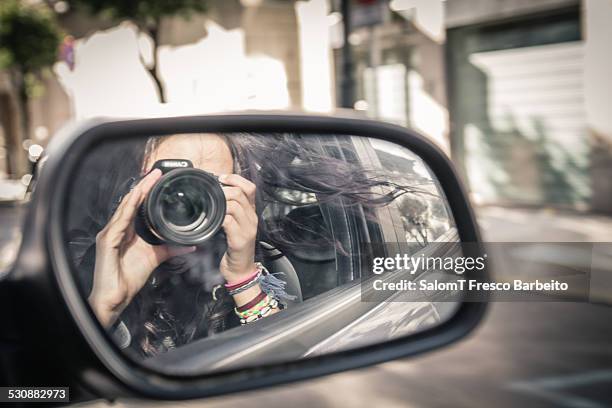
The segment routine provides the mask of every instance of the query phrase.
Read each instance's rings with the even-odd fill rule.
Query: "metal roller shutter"
[[[583,74],[583,42],[564,43],[470,54],[469,61],[487,76],[487,89],[482,108],[484,115],[466,126],[466,151],[468,158],[466,163],[471,179],[473,189],[484,201],[495,201],[501,198],[532,204],[561,204],[577,206],[584,204],[590,195],[588,172],[589,147],[586,136],[586,117],[584,105]],[[511,182],[504,193],[505,197],[498,197],[500,191],[494,186],[502,184]],[[476,129],[489,129],[487,135]]]

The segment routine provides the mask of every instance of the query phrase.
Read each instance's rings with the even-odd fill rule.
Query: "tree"
[[[85,6],[92,14],[100,14],[116,20],[128,19],[136,25],[139,31],[146,34],[152,39],[153,47],[152,64],[146,64],[144,57],[140,55],[141,62],[152,78],[158,92],[159,98],[162,103],[166,103],[166,96],[164,87],[158,71],[158,49],[160,44],[161,24],[163,18],[179,15],[188,18],[193,12],[206,12],[206,0],[200,0],[75,0],[71,0],[71,4],[77,6]]]
[[[39,76],[46,68],[50,67],[55,63],[62,38],[62,33],[53,15],[45,6],[29,5],[17,0],[3,0],[0,4],[0,69],[7,69],[13,87],[16,91],[21,120],[20,125],[22,137],[27,139],[30,129],[29,101],[36,87],[39,83]],[[19,142],[12,153],[14,160],[18,159],[21,147]],[[17,168],[12,171],[22,171]]]

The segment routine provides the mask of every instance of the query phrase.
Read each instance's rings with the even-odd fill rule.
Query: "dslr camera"
[[[205,171],[194,168],[191,161],[182,159],[166,159],[157,161],[152,169],[160,169],[163,175],[153,187],[138,210],[135,220],[135,232],[151,245],[158,245],[167,243],[175,245],[194,246],[200,245],[215,235],[221,228],[226,212],[226,200],[218,178],[214,175]]]

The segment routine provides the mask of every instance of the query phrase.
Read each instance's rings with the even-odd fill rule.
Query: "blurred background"
[[[612,0],[185,0],[175,1],[69,0],[0,0],[0,272],[11,264],[18,246],[25,193],[36,162],[55,133],[68,123],[96,116],[127,117],[194,114],[251,109],[298,110],[328,113],[338,108],[416,129],[438,144],[454,161],[469,190],[487,241],[547,241],[612,242],[612,51]],[[607,406],[612,398],[607,391],[612,383],[611,314],[606,307],[590,304],[494,304],[486,322],[473,338],[461,346],[408,363],[398,362],[279,389],[206,402],[213,405],[256,403],[276,406],[381,405],[448,406],[515,405]],[[593,288],[609,300],[612,288]],[[601,264],[612,265],[612,257],[605,255]]]
[[[127,116],[189,114],[248,109],[298,109],[327,113],[339,106],[419,130],[446,149],[463,172],[476,203],[550,207],[612,213],[612,184],[607,176],[612,168],[612,117],[608,114],[612,98],[612,59],[608,42],[612,36],[612,6],[608,0],[545,0],[535,1],[505,0],[312,0],[308,1],[266,0],[182,0],[167,6],[164,1],[124,2],[113,0],[3,0],[0,89],[0,174],[3,195],[19,195],[35,161],[54,133],[68,122],[96,116]]]
[[[477,204],[495,204],[612,213],[612,183],[608,175],[612,169],[612,53],[608,52],[612,31],[612,2],[605,0],[445,0],[297,0],[180,0],[169,6],[163,1],[124,2],[117,0],[3,0],[0,19],[0,108],[0,173],[2,198],[20,197],[36,159],[55,132],[68,122],[98,116],[178,115],[249,109],[296,109],[328,113],[339,107],[354,109],[362,114],[417,129],[439,144],[457,163]]]

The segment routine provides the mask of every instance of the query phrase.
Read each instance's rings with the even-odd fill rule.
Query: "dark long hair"
[[[234,171],[253,182],[257,186],[256,209],[259,219],[258,243],[262,241],[287,254],[306,246],[336,247],[340,252],[345,250],[330,234],[315,227],[309,218],[287,217],[282,214],[265,215],[280,205],[297,208],[314,204],[341,207],[345,211],[362,210],[361,214],[374,214],[369,210],[388,204],[404,194],[428,194],[417,187],[411,187],[408,179],[391,180],[388,172],[365,168],[354,155],[350,145],[350,138],[325,138],[305,135],[236,133],[220,135],[230,149],[234,160]],[[232,312],[233,300],[223,289],[216,292],[215,300],[211,293],[214,284],[223,282],[220,275],[210,275],[211,263],[219,262],[223,250],[207,258],[209,266],[203,265],[192,256],[177,257],[159,266],[149,280],[121,316],[129,328],[132,339],[132,347],[141,355],[152,355],[239,324]],[[112,214],[112,207],[125,191],[128,178],[139,176],[144,162],[168,136],[151,137],[146,143],[137,143],[117,154],[112,173],[95,197],[88,236],[94,236],[106,223]],[[83,258],[86,263],[90,281],[93,274],[92,246]],[[192,273],[194,268],[203,269],[198,273]]]
[[[349,137],[319,137],[312,135],[279,134],[275,135],[231,134],[228,139],[237,159],[243,176],[252,181],[257,187],[258,214],[263,214],[268,207],[280,204],[292,207],[310,206],[314,203],[331,207],[341,207],[343,211],[350,213],[354,211],[376,222],[372,209],[384,206],[406,194],[429,195],[427,191],[411,184],[407,175],[394,175],[387,171],[365,167],[354,155]],[[306,246],[336,247],[340,252],[344,250],[337,241],[333,241],[330,235],[313,230],[308,220],[283,217],[272,217],[261,221],[260,239],[287,253]]]

